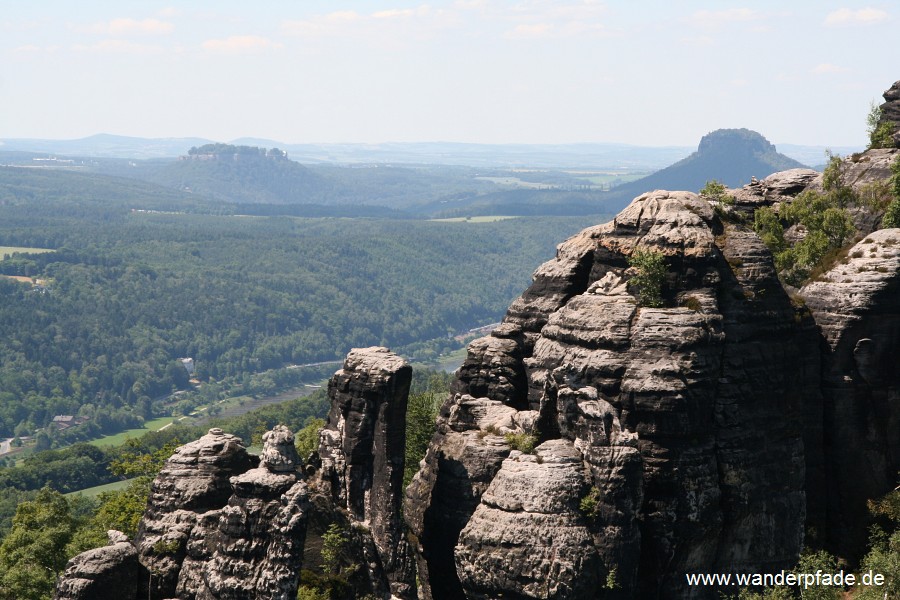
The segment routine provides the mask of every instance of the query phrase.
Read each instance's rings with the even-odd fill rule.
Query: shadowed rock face
[[[818,280],[805,286],[801,292],[820,327],[826,343],[823,363],[822,390],[824,397],[823,418],[829,439],[825,447],[830,480],[827,492],[819,496],[826,499],[828,544],[843,555],[860,556],[866,542],[867,499],[878,497],[894,487],[900,464],[900,338],[900,229],[883,229],[869,234],[849,251],[846,262],[836,266]]]
[[[419,542],[420,576],[426,598],[474,597],[594,598],[610,576],[622,597],[687,597],[704,592],[684,587],[684,572],[765,571],[791,566],[802,546],[805,507],[802,408],[808,390],[817,390],[817,371],[801,359],[803,349],[816,346],[815,332],[795,309],[777,280],[769,252],[752,232],[723,225],[705,202],[689,192],[653,192],[639,197],[612,222],[586,230],[561,244],[556,258],[536,270],[533,284],[510,308],[499,337],[475,342],[456,382],[455,395],[445,404],[425,465],[407,491],[406,517]],[[639,307],[627,259],[639,248],[663,253],[668,266],[664,308]],[[501,436],[504,429],[545,439],[533,457],[514,451],[515,439]],[[523,370],[527,383],[527,406],[516,385],[484,385],[493,381],[512,381]],[[515,558],[504,563],[499,557],[505,551]]]
[[[370,587],[378,594],[389,593],[402,598],[415,598],[415,574],[400,514],[405,451],[405,425],[407,400],[413,370],[405,360],[382,347],[351,349],[342,368],[332,377],[328,388],[331,408],[326,426],[322,431],[319,452],[321,470],[318,477],[335,506],[347,515],[348,525],[369,531],[359,549],[366,564]],[[368,550],[370,543],[375,552]]]
[[[880,106],[881,112],[881,119],[878,124],[888,122],[894,125],[894,129],[893,138],[896,146],[900,147],[900,81],[896,81],[883,95],[885,102]]]
[[[121,532],[109,531],[110,542],[108,546],[87,551],[74,558],[68,563],[57,587],[55,597],[59,600],[117,600],[136,597],[139,578],[139,566],[136,549]]]

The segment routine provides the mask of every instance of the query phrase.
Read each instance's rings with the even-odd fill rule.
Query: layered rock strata
[[[881,495],[895,486],[900,466],[900,371],[897,367],[900,345],[900,229],[882,229],[869,234],[849,250],[846,258],[817,280],[803,287],[801,293],[821,330],[825,341],[822,376],[823,418],[829,436],[825,447],[829,478],[828,491],[820,497],[826,498],[828,545],[842,556],[860,556],[866,543],[867,500]]]
[[[217,511],[226,505],[232,493],[230,478],[243,473],[255,466],[255,460],[247,452],[239,438],[214,428],[201,438],[178,448],[153,482],[147,509],[140,523],[135,541],[141,563],[150,582],[139,590],[142,598],[145,593],[154,599],[175,597],[182,565],[187,557],[188,541],[198,523],[204,530],[217,520]]]
[[[139,578],[139,564],[136,550],[125,535],[117,531],[108,531],[110,542],[107,546],[87,551],[69,561],[57,587],[55,597],[59,600],[118,600],[136,597]]]
[[[489,597],[594,598],[605,593],[627,597],[690,597],[704,592],[685,586],[684,573],[711,571],[764,571],[790,566],[802,547],[805,512],[802,410],[808,389],[817,389],[817,372],[802,363],[801,350],[816,346],[815,334],[780,286],[768,252],[753,232],[722,223],[708,204],[692,193],[656,191],[639,197],[610,223],[588,229],[561,244],[556,257],[536,270],[533,285],[513,303],[496,338],[475,342],[441,418],[423,468],[407,491],[406,516],[418,541],[420,573],[425,598]],[[639,249],[663,254],[667,265],[663,308],[640,307],[628,259]],[[542,443],[531,457],[514,449],[527,434]],[[519,558],[504,565],[497,558],[502,547]],[[525,372],[527,403],[514,379]]]
[[[307,489],[297,472],[298,462],[292,434],[287,428],[278,427],[264,435],[264,447],[261,461],[247,453],[239,438],[214,428],[198,440],[178,448],[152,484],[151,495],[134,544],[119,533],[113,545],[84,553],[71,560],[57,588],[57,599],[85,600],[115,596],[116,600],[175,598],[182,600],[293,600],[296,596],[306,527]]]
[[[404,467],[406,410],[412,370],[405,360],[383,347],[351,349],[341,369],[334,374],[328,388],[331,407],[327,423],[320,435],[319,456],[321,467],[317,477],[334,505],[345,514],[349,525],[361,536],[358,550],[364,559],[373,591],[378,594],[389,593],[398,598],[415,598],[415,573],[401,517],[402,489]]]

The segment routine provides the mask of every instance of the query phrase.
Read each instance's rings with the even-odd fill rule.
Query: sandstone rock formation
[[[736,206],[739,210],[752,217],[752,211],[762,206],[767,206],[789,200],[804,190],[815,180],[822,176],[819,172],[812,169],[797,168],[771,174],[761,180],[755,180],[739,189],[727,192],[734,197]]]
[[[154,481],[150,496],[134,545],[119,533],[112,546],[88,551],[71,560],[57,590],[57,599],[75,600],[114,597],[118,600],[177,598],[181,600],[295,600],[310,520],[347,525],[357,566],[353,576],[359,592],[403,600],[416,598],[415,567],[400,514],[405,450],[405,415],[412,370],[408,363],[385,348],[354,349],[328,385],[332,406],[316,459],[303,478],[292,432],[281,425],[264,434],[262,456],[249,455],[239,438],[215,428],[196,441],[178,448]]]
[[[860,526],[868,516],[866,500],[879,496],[895,486],[900,463],[900,372],[897,368],[897,358],[900,354],[900,229],[886,229],[872,232],[850,249],[845,261],[838,264],[819,279],[803,287],[801,293],[821,329],[825,344],[822,375],[823,419],[829,425],[825,459],[829,467],[829,489],[821,495],[827,499],[827,530],[830,544],[847,555],[859,556],[866,543],[866,529]]]
[[[262,462],[247,453],[240,439],[214,428],[198,440],[180,447],[157,476],[134,545],[119,533],[113,545],[84,553],[71,560],[57,588],[57,598],[86,600],[107,597],[125,600],[152,598],[178,598],[182,600],[221,600],[228,599],[289,600],[295,599],[306,524],[307,498],[306,484],[299,478],[292,433],[283,426],[265,434]]]
[[[136,549],[121,532],[109,531],[110,545],[82,553],[69,562],[57,588],[55,597],[59,600],[118,600],[136,597],[139,578],[139,566]]]
[[[415,598],[415,573],[401,518],[402,486],[404,468],[406,407],[412,372],[410,365],[402,358],[381,347],[350,350],[342,368],[332,377],[328,388],[331,407],[326,426],[321,433],[319,454],[321,469],[318,477],[335,507],[343,511],[350,526],[363,533],[359,550],[365,562],[371,588],[378,595],[389,593],[398,598]],[[370,543],[375,552],[367,551]]]
[[[896,81],[883,95],[885,102],[880,105],[881,113],[881,118],[878,124],[886,123],[890,123],[894,131],[892,137],[896,147],[900,147],[900,81]]]
[[[685,587],[684,572],[769,570],[791,565],[802,546],[805,510],[802,411],[810,390],[817,390],[817,371],[806,371],[802,351],[816,347],[815,333],[779,285],[768,251],[751,231],[722,223],[707,203],[691,193],[657,191],[639,197],[610,223],[588,229],[561,244],[556,257],[536,270],[533,285],[511,305],[497,338],[474,342],[421,470],[407,492],[406,516],[419,543],[420,578],[426,598],[480,597],[595,598],[607,581],[615,580],[621,597],[686,597],[699,592]],[[663,253],[667,263],[664,308],[639,307],[627,259],[639,248]],[[517,436],[532,434],[543,441],[532,458],[513,451]],[[505,385],[524,371],[528,404],[521,398],[521,385]],[[504,549],[515,557],[505,568],[496,557]]]
[[[232,493],[229,477],[243,473],[254,465],[254,461],[246,451],[240,439],[219,429],[211,429],[207,435],[178,449],[154,481],[147,509],[141,521],[135,541],[143,567],[148,571],[149,585],[142,586],[141,594],[148,593],[155,598],[174,598],[183,560],[186,556],[188,541],[194,528],[206,512],[220,510],[227,502]]]

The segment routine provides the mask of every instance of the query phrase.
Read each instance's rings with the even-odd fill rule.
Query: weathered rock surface
[[[192,531],[185,566],[191,561],[196,569],[182,569],[178,590],[180,598],[235,600],[247,598],[281,600],[292,600],[296,597],[305,536],[308,507],[307,484],[300,480],[297,470],[298,462],[293,433],[282,425],[263,435],[264,446],[260,466],[230,478],[233,493],[225,507],[218,511],[215,527],[212,531],[201,524]],[[203,572],[199,580],[192,573]]]
[[[407,491],[406,516],[419,542],[420,578],[426,598],[490,597],[593,598],[613,572],[622,597],[688,597],[705,592],[685,586],[684,572],[771,570],[791,565],[802,546],[805,508],[803,435],[800,418],[808,387],[817,390],[817,374],[802,363],[801,349],[816,346],[815,333],[795,310],[778,281],[768,251],[751,231],[722,224],[707,203],[691,193],[657,191],[639,197],[610,223],[586,230],[560,245],[557,257],[537,269],[533,286],[511,305],[500,340],[513,340],[508,349],[490,338],[473,344],[453,396],[445,406],[423,468]],[[628,259],[638,247],[663,253],[667,263],[663,308],[639,307]],[[544,443],[535,458],[512,453],[503,428],[522,434],[536,430]],[[490,386],[492,362],[505,377],[524,371],[529,390],[527,411],[516,386]],[[787,180],[810,177],[773,178],[772,190],[794,190]],[[532,429],[514,415],[523,411],[535,416]],[[559,485],[550,473],[566,471],[568,483]],[[498,556],[511,548],[515,557],[504,565]],[[578,511],[587,496],[592,518]],[[551,567],[553,551],[562,559]],[[538,536],[524,533],[537,526]]]
[[[292,433],[282,425],[264,435],[263,461],[247,453],[239,438],[214,428],[200,439],[178,448],[154,481],[148,507],[142,519],[134,546],[118,531],[112,546],[88,551],[73,559],[58,586],[57,598],[113,598],[123,600],[150,598],[177,598],[181,600],[294,600],[297,592],[308,509],[307,487],[297,472],[298,462]]]
[[[900,148],[900,81],[896,81],[883,95],[885,102],[880,105],[881,113],[881,118],[878,124],[885,123],[891,123],[894,127],[893,138],[896,146]]]
[[[828,428],[827,461],[830,475],[827,512],[828,541],[834,550],[844,555],[859,556],[866,543],[866,528],[859,526],[867,520],[866,500],[880,495],[893,488],[900,465],[900,372],[897,368],[897,358],[900,354],[900,229],[882,229],[869,234],[849,251],[847,258],[819,279],[805,286],[801,292],[820,327],[827,345],[823,363],[822,390],[825,398],[823,419]]]
[[[761,206],[766,206],[785,201],[802,192],[807,186],[821,175],[817,170],[802,168],[796,168],[785,171],[774,173],[761,180],[754,180],[741,188],[727,191],[735,198],[736,208],[748,214]]]
[[[335,373],[329,384],[331,407],[327,423],[321,434],[319,454],[321,461],[320,478],[335,505],[346,512],[351,526],[362,525],[369,531],[376,552],[366,560],[371,585],[376,594],[390,593],[399,598],[415,598],[415,572],[400,513],[403,494],[402,485],[404,468],[406,408],[412,370],[405,360],[382,347],[351,349],[341,370]]]
[[[69,561],[57,587],[55,597],[59,600],[117,600],[136,597],[139,578],[139,566],[136,549],[121,532],[109,531],[110,545],[87,551]]]
[[[180,447],[168,461],[153,483],[147,509],[141,521],[135,541],[143,567],[149,572],[149,585],[138,590],[141,595],[149,593],[152,598],[169,598],[175,596],[182,562],[186,558],[188,541],[194,528],[206,512],[218,510],[225,506],[232,493],[230,478],[245,472],[255,466],[255,460],[247,452],[239,438],[215,428],[198,440]]]
[[[533,456],[515,450],[506,458],[482,497],[479,505],[461,533],[455,551],[458,572],[466,597],[484,599],[496,598],[510,593],[535,598],[592,598],[601,569],[586,516],[579,511],[579,502],[588,489],[586,473],[581,455],[568,440],[550,440],[538,446]]]

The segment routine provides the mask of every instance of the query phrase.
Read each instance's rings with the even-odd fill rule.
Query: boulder
[[[106,546],[81,553],[69,561],[57,585],[55,596],[56,600],[120,600],[136,597],[139,578],[139,567],[137,550],[122,532],[109,531],[110,544]]]

